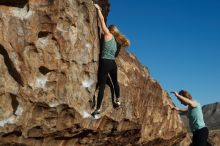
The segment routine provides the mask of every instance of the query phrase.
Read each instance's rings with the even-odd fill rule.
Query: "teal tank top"
[[[196,102],[197,104],[197,106],[195,108],[191,107],[189,107],[188,111],[189,125],[192,132],[196,132],[195,131],[204,127],[206,127],[203,117],[203,114],[202,109],[200,103]]]
[[[107,41],[104,41],[102,53],[102,57],[100,58],[104,59],[108,59],[113,60],[115,59],[115,54],[117,50],[117,44],[115,39],[114,36],[113,36],[111,40]]]

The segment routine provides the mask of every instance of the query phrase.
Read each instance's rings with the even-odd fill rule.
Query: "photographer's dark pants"
[[[202,128],[198,130],[197,129],[194,133],[193,131],[193,146],[206,146],[208,137],[209,134],[208,129],[209,128],[206,127]]]
[[[116,97],[119,98],[120,96],[120,90],[117,78],[117,66],[115,60],[103,59],[101,59],[100,69],[99,74],[99,82],[98,80],[99,90],[97,104],[97,109],[100,109],[102,102],[104,94],[105,86],[108,76],[109,75],[113,84]]]

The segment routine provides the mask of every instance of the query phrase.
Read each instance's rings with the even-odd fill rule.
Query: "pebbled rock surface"
[[[117,60],[119,71],[118,73],[121,90],[121,100],[122,104],[120,108],[114,110],[112,101],[111,86],[106,86],[105,94],[101,116],[95,119],[90,116],[91,110],[89,101],[93,97],[97,81],[97,74],[99,61],[100,43],[100,31],[96,11],[91,0],[22,0],[18,1],[14,0],[1,0],[0,5],[0,145],[41,146],[61,146],[84,145],[132,145],[171,146],[180,142],[186,135],[186,131],[178,114],[170,109],[168,105],[172,103],[168,95],[161,87],[158,82],[153,79],[149,76],[149,70],[141,65],[137,58],[126,50],[122,50]],[[108,0],[95,0],[102,6],[105,17],[107,17],[110,6]]]

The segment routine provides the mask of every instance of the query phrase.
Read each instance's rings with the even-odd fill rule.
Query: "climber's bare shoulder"
[[[108,33],[104,35],[105,42],[106,41],[108,41],[112,39],[113,35],[110,33]]]

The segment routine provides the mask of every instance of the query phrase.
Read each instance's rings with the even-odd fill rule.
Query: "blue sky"
[[[152,78],[156,79],[161,85],[164,90],[168,91],[185,89],[189,91],[195,99],[199,101],[203,105],[220,101],[220,0],[135,0],[110,0],[111,6],[111,10],[108,17],[108,24],[116,24],[119,28],[130,40],[132,44],[128,50],[137,56],[143,65],[149,68]],[[182,107],[173,95],[172,98],[176,104],[178,106]]]

